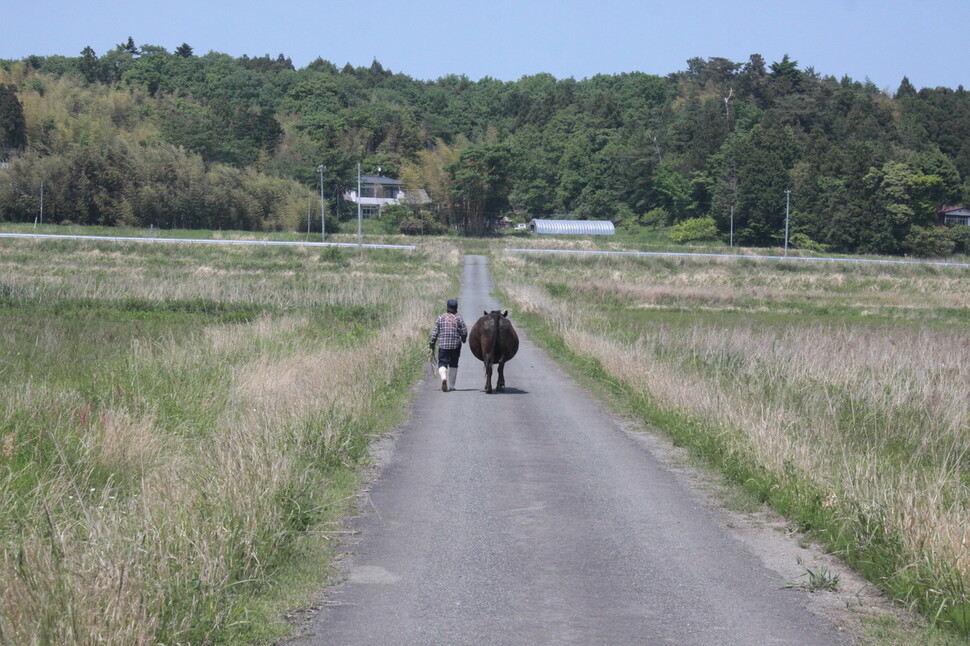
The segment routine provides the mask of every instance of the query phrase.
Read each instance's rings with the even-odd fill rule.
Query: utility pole
[[[786,195],[786,208],[785,231],[784,250],[784,254],[787,258],[788,253],[789,235],[789,227],[790,205],[790,196],[791,190],[789,189],[785,191]]]
[[[317,168],[320,180],[320,192],[321,214],[321,240],[325,242],[325,212],[324,189],[323,173],[326,169],[326,166],[321,164]]]
[[[727,178],[728,185],[731,191],[730,228],[730,247],[733,248],[734,244],[734,230],[735,210],[737,201],[738,185],[738,178],[737,173],[736,160],[732,159],[732,164],[728,173]]]
[[[44,200],[44,184],[43,180],[40,184],[40,195],[39,214],[40,224],[43,225]]]
[[[361,190],[361,165],[358,161],[357,168],[357,203],[358,225],[358,246],[362,245],[362,216],[361,197],[362,199]]]

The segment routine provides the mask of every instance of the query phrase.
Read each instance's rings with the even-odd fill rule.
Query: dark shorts
[[[451,349],[438,348],[438,367],[452,367],[457,368],[458,366],[459,358],[461,350],[461,346]]]

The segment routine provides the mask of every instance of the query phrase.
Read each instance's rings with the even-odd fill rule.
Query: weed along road
[[[824,619],[808,610],[808,591],[784,586],[783,577],[767,567],[734,536],[703,497],[662,466],[643,442],[622,427],[529,340],[528,330],[516,325],[522,339],[518,355],[506,365],[506,392],[485,395],[483,365],[464,347],[455,391],[443,393],[436,375],[423,381],[410,419],[398,429],[356,519],[340,565],[346,580],[326,591],[323,606],[291,645],[334,645],[737,644],[839,645],[850,642]],[[492,298],[486,257],[469,255],[464,262],[459,310],[470,326],[485,309],[512,309]]]

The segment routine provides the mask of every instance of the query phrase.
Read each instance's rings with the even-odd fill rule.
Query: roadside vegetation
[[[634,413],[704,459],[822,543],[897,600],[922,613],[932,623],[966,637],[970,634],[970,417],[967,384],[970,380],[970,268],[960,267],[758,260],[754,258],[639,257],[505,253],[493,265],[493,275],[508,307],[529,326],[530,335],[617,394]],[[576,240],[572,246],[595,244]]]
[[[453,291],[457,254],[429,247],[420,252],[366,250],[0,239],[0,573],[0,644],[232,644],[272,642],[288,630],[279,618],[285,608],[300,607],[325,578],[328,549],[354,493],[354,479],[371,438],[399,418],[422,366],[424,340],[436,305]]]

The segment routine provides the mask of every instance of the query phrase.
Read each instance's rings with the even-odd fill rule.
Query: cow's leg
[[[504,372],[504,366],[505,360],[499,362],[498,367],[498,377],[496,386],[496,390],[500,392],[504,391],[505,387]]]
[[[487,393],[492,393],[491,377],[492,379],[492,364],[486,361],[485,364],[485,376],[486,374],[485,391]]]

